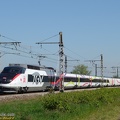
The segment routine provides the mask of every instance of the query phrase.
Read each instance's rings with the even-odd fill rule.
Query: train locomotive
[[[6,93],[11,92],[9,93],[13,92],[20,93],[30,91],[39,91],[43,90],[42,91],[47,89],[50,85],[50,81],[54,78],[55,74],[54,69],[50,67],[41,67],[33,65],[21,64],[9,64],[9,66],[4,68],[0,75],[0,92],[8,92]]]
[[[103,87],[112,86],[120,86],[120,79],[114,78],[103,78],[94,76],[84,75],[74,74],[68,73],[64,73],[58,77],[53,67],[42,67],[33,65],[21,64],[9,64],[9,66],[4,68],[0,75],[0,92],[13,93],[21,93],[31,91],[45,91],[51,88],[56,90],[56,89],[58,90],[60,86],[60,83],[63,79],[64,83],[64,89],[81,88],[96,87],[105,86]]]

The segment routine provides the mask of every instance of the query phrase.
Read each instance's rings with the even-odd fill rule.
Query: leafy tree
[[[92,72],[88,70],[88,66],[86,66],[83,64],[75,66],[74,67],[74,68],[72,72],[72,73],[77,74],[90,75],[91,73]]]

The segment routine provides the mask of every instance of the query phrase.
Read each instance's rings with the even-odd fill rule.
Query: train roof
[[[15,64],[13,63],[8,65],[11,67],[15,66],[19,67],[22,67],[30,69],[40,70],[43,69],[47,69],[54,70],[54,68],[50,67],[40,66],[27,64]]]

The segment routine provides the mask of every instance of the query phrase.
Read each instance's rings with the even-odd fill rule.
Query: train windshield
[[[8,73],[13,74],[24,73],[25,72],[25,68],[17,67],[5,67],[2,72],[3,73]]]

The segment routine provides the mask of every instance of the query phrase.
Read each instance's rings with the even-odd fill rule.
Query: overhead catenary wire
[[[57,35],[54,35],[41,41],[39,42],[44,42],[45,41],[55,37],[59,35],[60,34],[55,34]]]
[[[25,51],[19,50],[19,49],[16,50],[16,49],[13,48],[10,48],[10,47],[1,46],[8,49],[11,49],[11,50],[19,51],[19,52],[25,53],[25,54],[31,55],[31,57],[29,56],[22,55],[20,54],[20,56],[23,56],[23,57],[33,58],[36,59],[39,56],[39,53],[38,54],[33,54]],[[58,59],[50,58],[50,57],[47,57],[47,59],[50,59],[56,61]],[[51,54],[51,55],[55,55],[55,54]],[[33,57],[33,56],[36,56],[36,57]],[[44,55],[44,54],[43,55]],[[48,54],[47,54],[48,55]],[[50,54],[49,55],[50,55]]]
[[[36,49],[36,46],[28,46],[28,45],[23,45],[23,44],[20,45],[19,48],[22,48],[22,51],[20,50],[21,52],[30,53],[31,51],[36,53],[36,51],[33,51],[33,48]],[[1,36],[5,37],[6,39],[9,39],[9,40],[14,40],[14,41],[17,41],[17,40],[2,35]],[[57,34],[51,37],[48,38],[41,41],[45,41],[59,35]],[[48,50],[42,47],[43,50],[47,51],[47,52],[51,53],[52,56],[54,53],[52,53],[50,52],[50,50]],[[23,49],[27,50],[27,52],[26,51],[23,51]],[[7,49],[8,47],[6,47]],[[14,50],[14,48],[12,48]],[[28,51],[30,51],[28,52]],[[2,46],[3,47],[3,46]],[[37,48],[38,49],[38,48]],[[38,50],[37,50],[38,51]],[[57,53],[57,52],[56,52]],[[38,54],[39,54],[39,53]]]
[[[0,38],[1,37],[14,41],[18,42],[17,41],[17,40],[10,38],[0,34]]]
[[[59,35],[60,34],[56,34],[52,36],[45,39],[39,42],[43,42],[53,38]],[[29,46],[28,45],[29,49],[25,47],[23,47],[23,45],[18,46],[26,50],[31,51],[31,50],[33,46]],[[16,40],[11,38],[1,35],[0,36],[10,40],[18,41]],[[64,48],[70,51],[75,54],[76,54],[81,57],[81,56],[76,53],[73,51],[64,46]],[[29,52],[23,51],[19,50],[24,53],[28,53],[29,55]],[[44,48],[44,50],[48,51],[49,52],[51,51]],[[14,49],[13,47],[12,49]],[[6,46],[6,48],[7,48],[7,47]],[[36,48],[36,47],[35,46],[35,48]],[[35,50],[35,52],[36,52],[36,51]],[[52,53],[52,55],[53,55],[53,54]],[[71,56],[71,58],[72,58],[72,57]],[[83,58],[83,57],[82,56],[82,58]]]
[[[29,58],[35,58],[36,55],[37,58],[35,59],[39,58],[37,56],[41,55],[40,54],[37,49],[35,52],[36,47],[35,46],[31,46],[20,44],[21,45],[17,47],[17,52],[18,51],[21,52],[20,56],[28,57],[25,55],[21,55],[23,54],[27,54]],[[53,56],[57,57],[59,54],[59,52],[58,51],[53,53],[53,52],[49,50],[51,49],[46,49],[46,48],[42,46],[40,50],[40,46],[39,48],[40,52],[42,49],[42,55],[46,55],[45,54],[47,55],[46,60],[55,62],[59,60],[57,59],[51,58],[50,55],[50,53],[52,57]],[[54,35],[45,39],[40,41],[40,42],[49,41],[51,40],[49,39],[51,39],[58,36],[60,34],[55,34],[57,35]],[[81,56],[77,53],[68,48],[64,46],[64,48],[73,53],[75,54],[73,55],[78,55],[76,56],[84,59],[85,59],[85,58]],[[11,38],[1,35],[2,37],[7,39],[9,40],[18,41],[16,40]],[[2,46],[3,47],[7,49],[16,50],[16,49],[12,48],[14,47]],[[69,58],[73,60],[75,62],[77,59],[74,57],[67,55],[68,57]],[[69,68],[69,65],[68,66]]]
[[[72,53],[73,53],[79,57],[83,59],[87,59],[86,58],[82,56],[68,48],[64,46],[64,48]]]

